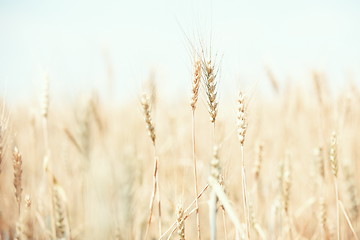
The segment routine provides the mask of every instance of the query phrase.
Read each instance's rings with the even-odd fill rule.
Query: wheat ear
[[[177,226],[179,238],[179,240],[185,240],[185,225],[184,220],[185,222],[184,215],[184,211],[181,204],[180,203],[177,207]]]
[[[13,151],[13,158],[14,178],[14,182],[15,192],[15,196],[18,206],[18,212],[20,216],[21,195],[22,193],[22,157],[17,147],[15,147]]]

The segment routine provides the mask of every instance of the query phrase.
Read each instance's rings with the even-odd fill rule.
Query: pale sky
[[[35,97],[42,82],[44,72],[49,73],[51,93],[69,99],[77,98],[77,93],[97,89],[104,97],[108,92],[106,65],[107,58],[113,68],[115,82],[112,88],[117,100],[136,97],[141,89],[141,83],[146,80],[151,70],[155,71],[161,90],[186,96],[190,87],[191,61],[188,51],[189,46],[184,33],[193,40],[201,39],[208,43],[211,35],[213,51],[222,55],[221,72],[221,81],[224,93],[229,89],[250,87],[257,81],[265,88],[269,87],[264,74],[264,63],[269,63],[279,80],[284,82],[290,77],[299,81],[305,81],[309,71],[314,68],[325,71],[333,85],[340,87],[349,76],[360,83],[360,1],[356,0],[333,1],[329,0],[309,0],[295,1],[281,0],[267,1],[263,0],[243,1],[238,0],[208,1],[181,0],[123,1],[59,0],[32,1],[28,0],[0,0],[0,96],[4,93],[10,99],[23,99]]]

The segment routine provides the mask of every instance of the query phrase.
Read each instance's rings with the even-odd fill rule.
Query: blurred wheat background
[[[360,148],[358,142],[360,127],[360,55],[359,4],[355,1],[328,1],[293,3],[279,1],[246,3],[241,1],[198,1],[110,2],[81,1],[77,2],[3,1],[0,5],[0,98],[0,239],[300,239],[359,239],[359,167]]]

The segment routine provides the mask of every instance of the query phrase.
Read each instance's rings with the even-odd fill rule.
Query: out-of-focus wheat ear
[[[49,76],[46,74],[44,78],[44,82],[42,95],[41,100],[41,114],[43,118],[47,118],[48,117],[49,105]]]
[[[5,114],[5,106],[2,106],[3,110],[2,109],[2,113],[0,113],[0,174],[1,172],[1,163],[2,163],[5,156],[6,146],[6,135],[8,124],[7,116]]]
[[[349,166],[345,166],[344,168],[345,182],[346,186],[346,190],[349,202],[349,214],[352,221],[356,220],[359,214],[359,209],[358,205],[357,192],[354,175],[353,172]]]
[[[155,129],[151,116],[151,107],[149,99],[150,98],[146,95],[148,94],[143,94],[141,98],[141,104],[143,108],[143,111],[147,128],[148,132],[149,135],[152,141],[153,145],[155,145],[156,139]]]
[[[244,145],[245,137],[247,129],[247,122],[246,113],[245,102],[245,98],[242,92],[239,92],[238,100],[237,119],[237,127],[238,136],[240,143],[242,146]]]
[[[322,239],[324,239],[326,240],[330,238],[330,234],[327,222],[327,208],[325,200],[323,197],[320,197],[319,202],[320,211],[319,214],[321,230]]]
[[[257,144],[256,149],[256,155],[254,165],[254,173],[255,181],[259,181],[259,179],[263,162],[263,147],[264,149],[263,142],[262,144],[261,142]]]
[[[290,152],[286,152],[284,164],[282,190],[282,200],[283,212],[285,213],[287,226],[289,234],[290,234],[290,239],[293,239],[293,231],[292,224],[289,211],[290,198],[291,194],[291,172],[292,174],[291,167],[291,156]]]
[[[249,206],[250,222],[252,227],[255,231],[259,237],[260,239],[264,240],[266,239],[264,230],[262,228],[257,220],[252,203],[250,201]]]
[[[79,130],[80,140],[80,144],[82,151],[84,159],[87,163],[90,159],[90,152],[91,146],[90,148],[91,130],[91,107],[90,98],[87,98],[84,102],[80,113]]]
[[[330,164],[332,172],[335,178],[337,178],[338,174],[338,164],[337,147],[337,137],[336,132],[332,132],[331,140],[330,145],[330,153],[329,151]]]
[[[221,172],[219,156],[219,150],[217,146],[214,146],[213,151],[213,157],[210,164],[211,164],[211,177],[212,177],[218,181],[220,184],[221,176]]]
[[[22,189],[22,157],[17,147],[15,147],[13,151],[13,159],[14,177],[14,181],[13,181],[15,189],[15,196],[18,206],[18,212],[20,216],[21,199]]]
[[[197,102],[198,100],[199,91],[201,76],[201,61],[197,59],[196,59],[194,63],[193,77],[192,86],[191,99],[190,104],[193,111],[195,111]]]
[[[185,223],[184,212],[183,208],[181,204],[180,203],[177,207],[177,227],[178,239],[181,240],[185,240]]]
[[[276,92],[278,95],[279,91],[279,86],[277,81],[269,65],[265,65],[265,71],[267,75],[269,81],[275,93]]]
[[[207,59],[204,56],[203,67],[203,84],[207,98],[208,111],[210,115],[210,122],[215,123],[217,115],[218,107],[218,84],[217,73],[217,69],[215,69],[215,64],[212,60],[211,58]]]
[[[94,97],[94,94],[90,100],[90,105],[92,113],[92,116],[93,114],[97,126],[100,132],[102,133],[104,129],[104,126],[103,121],[99,112],[99,104],[98,99],[96,95]]]
[[[24,199],[25,205],[25,211],[22,211],[21,214],[18,219],[16,224],[15,235],[15,239],[18,240],[28,240],[32,239],[32,234],[33,236],[31,222],[30,220],[31,200],[29,195],[25,195]]]
[[[52,192],[53,210],[55,225],[55,233],[56,239],[69,239],[69,233],[67,225],[68,224],[67,219],[66,207],[65,202],[65,194],[63,190],[60,186],[54,176],[53,180],[52,188]]]
[[[317,99],[320,105],[321,107],[323,103],[322,90],[322,85],[321,74],[317,71],[313,70],[315,71],[312,71],[312,77],[316,94]]]
[[[258,142],[256,145],[255,152],[255,159],[253,171],[254,175],[254,179],[255,183],[254,185],[255,197],[255,203],[260,203],[264,201],[263,181],[262,180],[261,176],[261,172],[263,164],[264,156],[264,146],[262,142]]]
[[[316,166],[318,171],[317,171],[321,179],[321,181],[323,181],[325,177],[325,168],[324,155],[322,146],[314,149],[314,153]]]
[[[70,131],[68,128],[64,128],[64,132],[67,137],[69,140],[75,147],[79,152],[80,153],[82,153],[82,149],[81,149],[80,145],[74,136]]]
[[[290,157],[290,153],[288,152],[287,151],[284,163],[284,169],[283,176],[282,181],[283,179],[282,188],[282,193],[283,205],[283,209],[286,215],[288,215],[289,211],[290,194],[291,186],[291,174]]]

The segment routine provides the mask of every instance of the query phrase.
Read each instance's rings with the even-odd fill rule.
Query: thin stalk
[[[227,240],[228,239],[227,234],[226,219],[225,210],[222,206],[222,210],[223,220],[224,232],[225,240]]]
[[[244,211],[246,219],[247,228],[246,230],[248,239],[250,239],[250,220],[248,208],[247,198],[246,179],[245,167],[244,154],[244,147],[245,146],[241,145],[241,153],[242,171],[242,179],[243,197],[243,203]]]
[[[216,194],[213,189],[210,194],[209,205],[209,211],[210,237],[211,240],[216,240],[216,223],[217,205],[217,198]],[[215,146],[215,120],[213,123],[213,134],[212,138],[213,142],[213,149]],[[216,180],[217,182],[217,179]]]
[[[154,149],[157,168],[156,175],[156,186],[158,190],[157,191],[158,208],[158,212],[159,220],[158,218],[159,224],[158,222],[159,228],[159,236],[163,235],[162,234],[162,229],[161,212],[161,199],[160,194],[159,177],[158,173],[159,169],[159,158],[157,156],[156,152],[156,148],[154,145]]]
[[[195,128],[195,112],[193,109],[192,114],[192,152],[194,167],[194,173],[195,191],[195,196],[198,196],[198,191],[197,164],[196,155]],[[198,202],[198,198],[196,198],[196,214],[197,226],[197,230],[198,240],[200,240],[201,239],[200,226],[199,207]]]
[[[210,195],[209,206],[210,227],[210,239],[212,240],[216,240],[216,214],[217,210],[216,208],[217,202],[217,198],[216,193],[212,190]]]
[[[336,210],[337,226],[337,239],[339,240],[341,239],[340,232],[341,232],[340,229],[340,221],[339,204],[339,198],[338,183],[337,178],[335,175],[334,182],[335,187],[336,201]]]
[[[146,230],[145,232],[144,239],[146,239],[148,234],[149,229],[152,219],[153,210],[154,204],[155,196],[157,196],[158,204],[159,224],[159,236],[161,236],[162,229],[161,224],[161,202],[159,184],[158,178],[159,160],[156,153],[156,147],[154,143],[154,162],[153,181],[153,190],[150,202],[150,209],[149,218],[147,224]]]

